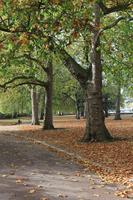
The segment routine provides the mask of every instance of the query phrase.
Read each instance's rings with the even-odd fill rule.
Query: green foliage
[[[54,57],[54,93],[53,101],[54,105],[54,111],[57,112],[59,111],[64,112],[74,112],[75,110],[75,103],[76,99],[75,98],[75,94],[77,90],[79,87],[79,85],[76,80],[74,80],[69,71],[63,66],[58,57]]]
[[[94,27],[93,18],[93,11],[94,3],[104,3],[108,8],[132,2],[128,0],[122,1],[123,0],[113,1],[102,1],[86,0],[82,1],[78,0],[63,1],[59,0],[44,0],[40,1],[36,0],[3,0],[0,6],[1,21],[0,22],[0,51],[0,76],[1,84],[8,80],[10,80],[15,76],[21,75],[28,76],[32,76],[39,79],[47,79],[39,65],[26,59],[24,56],[26,54],[30,55],[46,64],[47,58],[55,53],[58,48],[66,48],[67,50],[78,63],[84,68],[89,68],[91,60],[92,32],[96,29],[100,30],[116,20],[119,15],[130,19],[131,13],[131,8],[128,12],[123,11],[104,16],[101,11],[101,27]],[[103,67],[105,79],[107,84],[114,83],[114,85],[120,83],[123,88],[127,87],[131,89],[133,84],[132,51],[133,47],[132,44],[132,34],[133,30],[132,21],[126,20],[126,23],[123,21],[113,28],[103,32],[101,39],[101,47],[103,58]],[[75,92],[79,86],[77,82],[73,79],[66,69],[63,67],[58,58],[54,57],[54,65],[55,67],[54,72],[55,76],[54,81],[54,103],[57,110],[61,107],[66,109],[71,108],[73,109],[74,105]],[[17,92],[16,94],[16,98],[20,98]],[[12,94],[10,93],[10,98],[13,98]],[[63,95],[67,93],[67,97]],[[17,81],[18,84],[21,81]]]
[[[119,29],[116,27],[108,31],[103,37],[103,42],[102,46],[104,59],[104,70],[106,82],[108,82],[105,84],[117,86],[120,85],[124,92],[124,88],[128,89],[127,94],[133,87],[133,68],[132,66],[133,62],[132,55],[131,57],[133,47],[132,40],[132,34],[133,28],[132,23],[128,21],[128,23],[122,22],[124,23],[119,24]]]
[[[0,98],[0,112],[4,113],[5,114],[15,114],[13,113],[21,114],[25,113],[27,114],[31,113],[31,105],[29,89],[26,87],[20,87],[22,88],[18,88],[10,90],[9,90],[5,93],[1,93]]]

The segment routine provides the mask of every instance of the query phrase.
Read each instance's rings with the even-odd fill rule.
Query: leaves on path
[[[3,174],[2,177],[5,178],[9,176],[7,174]]]
[[[128,119],[124,119],[120,121],[116,121],[109,119],[106,120],[106,124],[113,136],[117,138],[122,138],[109,143],[105,142],[84,144],[79,141],[83,137],[85,124],[85,120],[81,119],[80,121],[72,118],[63,117],[59,117],[55,119],[55,124],[56,130],[45,131],[41,130],[40,126],[23,125],[18,128],[20,136],[26,136],[24,137],[40,140],[61,148],[69,152],[79,156],[83,158],[81,162],[86,168],[92,171],[97,173],[105,182],[116,182],[122,183],[126,186],[133,187],[133,183],[128,180],[133,177],[133,118]],[[59,155],[59,156],[67,158],[66,153],[65,155],[62,151]],[[132,187],[128,192],[124,192],[127,194],[131,193]],[[122,193],[121,196],[126,195]],[[78,173],[77,176],[81,176]],[[19,139],[19,134],[18,137]]]
[[[59,193],[61,194],[56,195],[60,198],[64,198],[62,199],[69,197],[67,195],[63,194]]]
[[[30,179],[23,177],[20,176],[16,177],[16,183],[26,185],[24,182],[29,180]]]
[[[32,194],[36,192],[36,189],[31,189],[27,192],[31,194]]]
[[[24,182],[20,179],[17,179],[16,182],[17,183],[21,183]]]

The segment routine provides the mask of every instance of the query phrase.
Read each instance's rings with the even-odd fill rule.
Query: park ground
[[[106,119],[106,124],[112,135],[116,138],[113,142],[93,143],[85,144],[80,142],[84,132],[85,123],[85,119],[77,120],[72,116],[67,117],[63,116],[61,117],[56,117],[54,120],[55,130],[45,131],[41,129],[41,126],[31,126],[30,124],[14,125],[13,121],[11,126],[9,121],[1,121],[0,131],[3,136],[5,135],[12,137],[16,136],[17,140],[22,140],[31,142],[35,145],[34,148],[38,148],[36,146],[37,141],[44,142],[51,146],[45,145],[46,148],[49,152],[55,148],[48,148],[52,146],[65,151],[59,152],[55,150],[54,154],[59,157],[67,161],[69,159],[74,160],[75,164],[77,161],[81,166],[85,167],[83,172],[86,174],[89,172],[97,174],[99,178],[107,184],[113,184],[124,185],[118,189],[113,191],[116,196],[111,199],[116,199],[122,197],[133,198],[133,117],[126,117],[122,120],[118,121],[115,121],[111,119]],[[97,199],[99,196],[93,196],[89,199]],[[81,175],[81,171],[77,173],[78,179]],[[73,199],[76,197],[73,197],[69,194],[71,198],[67,198],[67,193],[66,196],[67,199]],[[59,197],[65,198],[62,193]],[[100,195],[97,193],[93,192],[94,195]],[[30,193],[35,192],[33,188]],[[23,153],[20,149],[19,154]],[[104,197],[99,198],[100,200],[104,199]],[[80,199],[87,199],[85,197]],[[93,188],[94,186],[88,186]],[[109,199],[110,197],[106,198]]]

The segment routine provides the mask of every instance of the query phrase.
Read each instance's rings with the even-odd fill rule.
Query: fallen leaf
[[[22,183],[22,181],[23,180],[20,179],[16,180],[16,183]]]
[[[2,177],[4,178],[8,176],[8,175],[3,174]]]
[[[50,200],[46,197],[41,197],[40,200]]]
[[[29,193],[32,194],[36,192],[36,190],[35,189],[31,189],[30,191],[29,189]]]
[[[97,197],[101,197],[100,196],[99,194],[93,194],[93,196]]]

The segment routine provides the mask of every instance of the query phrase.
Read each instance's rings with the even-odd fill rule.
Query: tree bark
[[[101,141],[108,140],[112,138],[105,125],[103,109],[102,102],[102,97],[101,92],[95,90],[92,85],[90,86],[88,86],[87,95],[87,104],[86,121],[86,127],[84,136],[82,139],[83,142],[87,142],[92,141],[90,142],[97,141]]]
[[[48,83],[46,87],[45,86],[46,91],[45,98],[45,109],[43,129],[47,130],[52,129],[54,129],[53,120],[53,111],[52,106],[53,90],[53,69],[52,60],[50,59],[49,58],[47,70]]]
[[[87,91],[87,95],[86,93],[87,99],[87,107],[88,113],[87,111],[86,125],[86,129],[85,134],[82,140],[82,141],[86,142],[91,141],[100,141],[107,140],[112,138],[110,134],[105,125],[104,118],[103,108],[102,97],[102,69],[101,58],[100,41],[100,37],[97,38],[100,26],[100,8],[96,2],[94,9],[95,27],[95,32],[93,33],[92,44],[92,53],[91,57],[92,63],[92,80],[89,82],[88,80]]]
[[[32,125],[39,125],[40,123],[39,124],[38,111],[38,100],[36,91],[36,87],[34,86],[32,86],[31,91],[31,95],[32,109]]]
[[[121,96],[121,88],[119,83],[118,87],[118,91],[116,99],[116,111],[115,115],[114,120],[121,120],[120,108]]]
[[[87,109],[86,120],[86,129],[84,137],[83,137],[82,141],[86,142],[91,141],[101,141],[108,140],[112,139],[112,137],[107,129],[105,125],[103,109],[102,98],[102,71],[100,43],[100,33],[99,35],[100,27],[100,19],[101,15],[100,10],[98,3],[95,3],[94,10],[94,23],[95,31],[92,32],[93,35],[92,40],[92,50],[91,59],[92,65],[90,65],[88,69],[83,69],[79,64],[77,65],[73,58],[67,53],[63,49],[63,51],[59,50],[59,54],[61,59],[63,60],[64,64],[75,78],[76,78],[82,87],[86,92],[86,105]],[[82,68],[83,70],[80,69]]]

